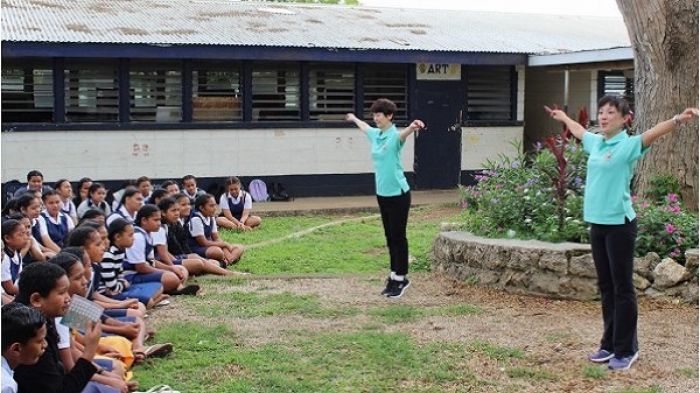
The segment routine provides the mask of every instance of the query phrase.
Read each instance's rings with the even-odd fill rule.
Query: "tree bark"
[[[697,107],[698,97],[698,0],[616,0],[628,31],[633,49],[635,64],[635,126],[638,132],[643,132],[689,107]],[[639,163],[634,183],[635,193],[643,195],[649,187],[649,181],[654,175],[671,174],[679,180],[681,187],[681,196],[686,206],[698,211],[698,123],[693,121],[658,140]]]

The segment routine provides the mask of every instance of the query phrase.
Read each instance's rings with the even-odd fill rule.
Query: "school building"
[[[440,189],[473,182],[470,174],[501,154],[513,154],[512,142],[528,145],[560,128],[542,111],[542,104],[566,104],[572,115],[585,105],[595,121],[595,103],[602,94],[615,91],[632,96],[633,58],[626,29],[621,19],[596,17],[243,2],[216,0],[40,0],[4,0],[2,6],[2,183],[15,179],[23,182],[30,168],[44,172],[46,182],[87,176],[117,189],[124,180],[146,175],[159,181],[194,174],[205,189],[231,175],[241,176],[245,183],[254,178],[281,182],[292,196],[355,195],[375,192],[369,146],[363,135],[343,119],[348,111],[372,120],[368,110],[375,98],[391,98],[400,108],[394,119],[399,127],[418,117],[426,122],[428,129],[406,143],[402,159],[410,183],[416,189]]]

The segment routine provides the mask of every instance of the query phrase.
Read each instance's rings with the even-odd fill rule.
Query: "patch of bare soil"
[[[335,318],[292,315],[244,318],[221,316],[205,320],[195,311],[206,306],[206,301],[184,304],[176,299],[169,308],[154,311],[152,320],[157,324],[186,320],[207,324],[224,323],[232,328],[247,345],[257,345],[294,338],[305,332],[350,332],[367,325],[381,326],[386,332],[402,332],[410,335],[419,344],[434,342],[461,342],[467,344],[485,340],[496,346],[521,349],[524,354],[523,359],[496,360],[479,351],[472,352],[457,369],[473,373],[479,380],[493,383],[480,383],[470,391],[562,392],[612,392],[629,387],[644,388],[658,384],[664,392],[698,392],[698,309],[692,306],[640,299],[639,324],[640,359],[629,372],[607,372],[599,379],[584,376],[587,365],[586,355],[597,348],[602,328],[599,303],[558,300],[511,294],[454,281],[441,275],[425,273],[412,275],[412,285],[403,298],[394,300],[380,296],[383,277],[366,275],[328,276],[251,277],[244,285],[227,285],[225,280],[212,282],[204,288],[210,293],[255,291],[262,294],[287,292],[299,295],[316,295],[324,307],[336,309],[353,308],[361,312]],[[401,323],[387,324],[366,312],[371,309],[397,305],[429,307],[467,303],[480,308],[482,313],[459,316],[429,316]],[[511,378],[507,372],[514,367],[545,373],[553,378]]]

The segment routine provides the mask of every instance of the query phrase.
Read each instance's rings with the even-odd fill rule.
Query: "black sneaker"
[[[173,292],[171,295],[190,295],[195,296],[200,289],[200,285],[192,284],[194,285],[189,285],[179,290]]]
[[[403,295],[406,290],[410,285],[410,281],[405,277],[403,281],[389,280],[394,283],[390,286],[387,296],[391,298],[399,298]]]
[[[386,279],[386,285],[385,289],[381,292],[381,295],[386,296],[388,296],[389,293],[392,292],[392,285],[394,281],[390,279],[390,277]]]

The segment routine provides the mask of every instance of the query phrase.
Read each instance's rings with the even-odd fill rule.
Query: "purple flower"
[[[536,142],[534,145],[536,151],[538,151],[542,150],[543,146],[544,145],[540,142]]]
[[[678,195],[673,193],[669,193],[666,198],[669,203],[675,203],[679,201],[679,199]]]
[[[665,225],[665,231],[669,234],[671,234],[675,232],[675,228],[672,224],[668,223],[666,224]]]
[[[675,248],[669,255],[672,257],[676,257],[680,256],[681,252],[679,248]]]
[[[510,168],[516,169],[520,167],[520,163],[517,161],[513,161],[510,166],[512,167]]]
[[[581,186],[583,182],[581,178],[580,177],[576,177],[574,180],[575,185],[578,187],[580,187]]]

